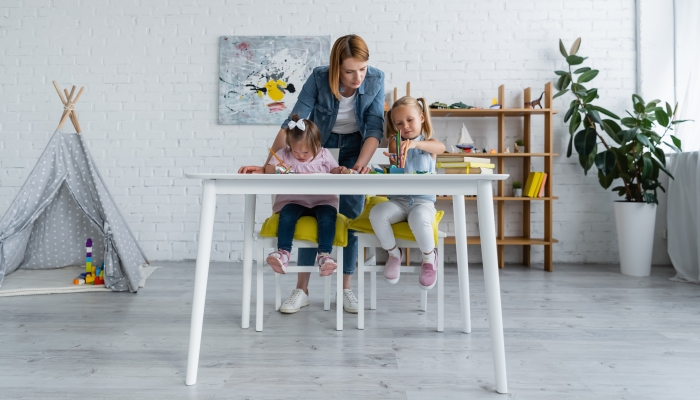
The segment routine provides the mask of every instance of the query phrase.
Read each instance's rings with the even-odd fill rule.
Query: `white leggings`
[[[436,210],[432,201],[414,198],[413,205],[409,205],[409,198],[403,199],[394,199],[378,204],[371,209],[370,214],[370,220],[373,230],[380,241],[383,248],[387,250],[394,248],[396,245],[394,234],[390,225],[400,222],[407,221],[412,232],[421,251],[425,253],[433,251],[435,247],[435,242],[432,222],[435,218]]]

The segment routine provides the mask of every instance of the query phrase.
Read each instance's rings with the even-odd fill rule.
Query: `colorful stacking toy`
[[[75,278],[73,282],[75,285],[86,284],[92,284],[97,285],[104,284],[104,263],[103,261],[100,267],[93,266],[92,260],[92,239],[88,238],[86,242],[86,272],[82,273],[79,277]]]

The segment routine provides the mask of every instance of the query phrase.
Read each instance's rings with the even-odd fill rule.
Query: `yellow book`
[[[539,193],[539,189],[543,179],[544,174],[541,172],[535,172],[535,176],[533,178],[533,182],[531,186],[530,190],[527,194],[528,197],[533,198],[537,197]]]
[[[530,192],[533,184],[533,180],[535,176],[535,172],[529,172],[527,178],[526,183],[523,189],[523,194],[527,197]]]

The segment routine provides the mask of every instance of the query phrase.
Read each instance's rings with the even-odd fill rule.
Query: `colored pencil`
[[[270,152],[278,161],[288,172],[290,168],[290,167],[285,164],[271,148],[269,150]]]

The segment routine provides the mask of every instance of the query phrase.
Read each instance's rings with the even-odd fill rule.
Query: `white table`
[[[507,393],[506,369],[502,319],[492,187],[492,181],[508,179],[506,174],[481,175],[446,174],[442,175],[337,175],[323,174],[277,175],[251,175],[216,173],[185,173],[186,178],[203,179],[203,193],[191,323],[186,385],[196,384],[201,337],[217,195],[245,195],[244,234],[242,328],[249,328],[254,224],[256,201],[257,194],[332,194],[363,195],[367,193],[398,194],[433,194],[452,195],[462,312],[462,329],[466,334],[471,331],[469,309],[467,240],[464,195],[478,195],[477,203],[490,331],[493,353],[497,393]]]

